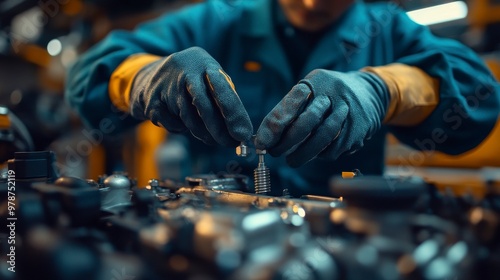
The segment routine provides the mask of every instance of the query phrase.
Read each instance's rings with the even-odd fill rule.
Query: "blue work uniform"
[[[104,120],[112,124],[113,132],[119,132],[140,122],[114,108],[108,96],[108,80],[119,64],[132,54],[143,53],[166,56],[193,46],[198,46],[204,49],[218,61],[231,78],[242,101],[250,116],[255,130],[266,115],[298,81],[312,70],[320,68],[344,72],[359,70],[366,66],[379,66],[397,62],[417,67],[440,81],[439,105],[427,119],[418,125],[410,127],[385,126],[356,153],[342,155],[335,161],[316,159],[296,169],[289,167],[283,158],[267,158],[267,164],[272,172],[272,184],[275,189],[287,188],[295,195],[306,193],[328,195],[328,179],[345,171],[359,169],[365,174],[382,174],[384,170],[385,136],[389,130],[402,142],[416,149],[436,150],[451,154],[459,154],[476,147],[490,132],[498,118],[500,86],[475,53],[454,40],[435,37],[426,27],[416,24],[394,4],[367,4],[357,0],[339,20],[326,29],[298,70],[290,63],[277,28],[273,6],[277,2],[268,0],[240,1],[222,1],[218,0],[194,5],[143,24],[134,31],[115,31],[81,57],[69,72],[66,89],[67,98],[80,114],[87,125],[99,128]],[[197,172],[212,173],[240,173],[251,175],[257,161],[255,157],[238,159],[232,147],[209,147],[190,136],[189,151]],[[259,67],[246,67],[249,62]]]

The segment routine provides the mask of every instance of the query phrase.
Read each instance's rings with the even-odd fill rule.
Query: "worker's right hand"
[[[136,76],[130,94],[130,101],[131,113],[134,117],[150,119],[155,125],[161,126],[172,132],[181,132],[188,130],[197,138],[208,144],[218,144],[226,146],[235,146],[240,142],[247,142],[251,139],[253,128],[249,116],[236,92],[230,77],[224,72],[218,62],[200,47],[192,47],[145,66]]]

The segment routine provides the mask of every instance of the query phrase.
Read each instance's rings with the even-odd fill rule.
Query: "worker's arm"
[[[479,58],[469,49],[458,42],[433,36],[427,28],[416,24],[400,10],[386,26],[387,30],[370,40],[382,40],[386,48],[393,51],[393,64],[364,68],[359,71],[344,73],[325,70],[313,71],[297,84],[265,118],[257,131],[256,144],[259,149],[267,149],[273,156],[286,155],[290,165],[297,166],[317,157],[334,160],[344,153],[357,151],[385,122],[401,141],[413,147],[423,150],[437,150],[452,154],[459,154],[476,147],[489,133],[497,120],[499,109],[499,86]]]
[[[68,72],[66,83],[66,97],[69,102],[78,112],[86,125],[94,128],[106,130],[111,133],[119,132],[136,124],[143,120],[131,116],[129,105],[130,90],[136,74],[147,65],[193,46],[200,46],[212,54],[223,51],[216,46],[239,15],[235,12],[224,12],[225,4],[211,2],[200,4],[169,14],[150,22],[141,25],[134,32],[114,31],[101,42],[85,53]]]
[[[295,86],[289,92],[264,119],[256,134],[255,142],[257,149],[266,149],[273,157],[285,154],[288,164],[293,167],[297,167],[319,156],[334,160],[344,153],[357,151],[363,147],[365,139],[369,138],[380,129],[382,121],[385,117],[390,99],[388,88],[378,76],[367,72],[355,71],[347,73],[319,69],[311,72]]]
[[[110,85],[117,81],[128,81],[125,88],[117,92],[111,97],[113,102],[124,111],[128,109],[134,118],[151,120],[154,124],[163,127],[171,132],[183,132],[187,130],[195,137],[207,144],[218,144],[226,146],[235,146],[241,142],[249,142],[253,134],[253,129],[250,118],[240,99],[230,78],[222,69],[221,65],[203,49],[198,47],[192,47],[157,60],[153,57],[143,57],[139,59],[155,61],[146,65],[132,78],[113,76]],[[115,72],[120,72],[120,68],[136,63],[133,57],[128,59],[133,61],[125,61]],[[110,89],[110,94],[117,89]],[[123,92],[128,94],[119,94]]]
[[[470,49],[456,41],[434,36],[427,27],[416,24],[403,11],[393,17],[390,25],[395,64],[367,69],[381,77],[389,87],[391,94],[391,105],[387,122],[395,136],[404,143],[420,150],[441,151],[450,154],[460,154],[477,146],[489,134],[497,120],[500,109],[499,101],[500,86],[493,76],[478,56]]]

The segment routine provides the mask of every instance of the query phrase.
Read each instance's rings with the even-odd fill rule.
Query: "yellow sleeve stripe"
[[[130,112],[130,104],[129,99],[130,93],[134,79],[138,72],[145,66],[161,58],[158,56],[147,54],[138,54],[130,56],[119,65],[112,74],[109,82],[108,89],[110,99],[115,106],[120,110],[124,112]]]
[[[431,77],[419,68],[402,64],[395,63],[384,66],[364,68],[361,70],[377,74],[387,85],[390,95],[390,104],[383,122],[390,125],[405,126],[411,126],[419,124],[427,118],[433,111],[439,102],[439,80]]]

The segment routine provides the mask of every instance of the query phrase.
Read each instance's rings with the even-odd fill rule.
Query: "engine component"
[[[236,148],[236,152],[237,156],[243,157],[247,157],[249,154],[248,150],[248,146],[244,143],[243,142],[238,146]]]
[[[8,160],[8,169],[14,171],[16,176],[16,185],[20,191],[27,190],[32,183],[39,182],[43,182],[50,183],[57,179],[58,175],[56,164],[55,155],[53,152],[46,151],[42,152],[15,152],[15,158]]]
[[[269,168],[265,165],[265,162],[264,157],[266,153],[266,150],[258,150],[257,148],[256,152],[258,156],[259,160],[258,166],[254,171],[254,175],[255,193],[258,194],[267,194],[271,192],[271,183],[270,172]]]
[[[126,176],[122,174],[115,174],[105,178],[102,184],[99,189],[101,196],[101,209],[108,212],[117,213],[121,211],[125,208],[131,205],[131,191],[132,183],[130,179]]]
[[[8,108],[1,106],[0,107],[0,163],[2,163],[9,159],[13,157],[15,152],[21,152],[32,151],[34,148],[33,140],[26,127],[17,116],[12,113]]]
[[[221,175],[207,174],[201,174],[197,175],[191,176],[186,177],[186,181],[187,185],[194,187],[199,186],[207,189],[214,190],[233,190],[246,191],[248,188],[248,177],[244,175],[236,174],[225,174]]]
[[[265,164],[265,154],[267,154],[266,150],[255,149],[256,154],[258,157],[258,165],[256,169],[254,169],[254,186],[256,194],[267,194],[271,193],[271,181],[270,172],[269,168]],[[246,143],[242,142],[239,146],[236,147],[236,154],[241,157],[247,157],[250,155],[249,148]]]
[[[0,266],[2,279],[32,279],[41,276],[62,280],[71,279],[245,279],[373,279],[378,280],[409,279],[495,279],[499,276],[500,244],[500,193],[495,175],[487,176],[489,189],[485,198],[457,197],[437,191],[436,187],[418,178],[359,176],[350,179],[334,178],[331,183],[332,198],[309,195],[294,199],[285,193],[281,198],[251,193],[247,187],[248,177],[231,175],[218,176],[205,174],[189,176],[184,183],[151,179],[148,186],[138,186],[135,180],[122,173],[101,176],[97,181],[66,177],[56,178],[47,171],[47,154],[34,153],[17,156],[13,167],[23,182],[22,190],[16,196],[15,244],[6,243],[12,231],[8,226],[0,227]],[[8,175],[0,178],[0,220],[7,221],[10,217],[7,197]],[[9,260],[13,247],[15,251],[16,274],[4,272]],[[27,165],[39,169],[28,172]]]

